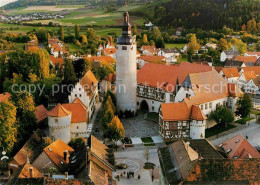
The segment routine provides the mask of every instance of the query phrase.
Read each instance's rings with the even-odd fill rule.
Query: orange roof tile
[[[256,71],[244,71],[244,73],[243,74],[247,82],[252,79],[256,78],[257,76],[255,72]]]
[[[98,81],[97,80],[93,73],[89,70],[88,70],[86,74],[84,76],[80,81],[79,84],[80,82],[80,86],[81,84],[84,90],[86,94],[87,92],[87,95],[91,97],[93,93],[92,90],[94,89],[93,87],[97,86]]]
[[[87,108],[81,100],[80,100],[77,96],[73,102],[74,103],[78,103],[81,104],[87,111]]]
[[[19,178],[27,178],[25,179],[31,178],[29,179],[34,178],[42,178],[44,177],[43,174],[42,174],[34,167],[29,163],[26,163],[22,169],[18,177]],[[30,172],[30,168],[31,170],[32,168],[33,176],[31,176]]]
[[[223,72],[226,78],[228,78],[239,77],[240,75],[237,68],[235,67],[231,68],[222,68],[222,72]]]
[[[95,185],[103,185],[108,184],[108,175],[106,175],[106,171],[100,167],[95,163],[92,161],[90,161],[90,166],[89,175],[90,179],[94,182]]]
[[[196,120],[206,120],[207,118],[203,113],[199,107],[194,105],[192,106],[191,115],[191,119]]]
[[[151,54],[155,54],[160,50],[158,49],[154,46],[144,45],[141,47],[143,51],[146,50],[150,52]]]
[[[108,55],[112,55],[116,53],[117,49],[115,48],[106,48],[102,50],[104,51],[103,52],[107,54]]]
[[[5,93],[0,94],[0,102],[9,100],[11,98],[11,94],[9,92],[5,92]]]
[[[255,55],[260,56],[260,51],[257,52],[257,51],[253,52],[247,52],[248,55]]]
[[[74,153],[74,149],[72,148],[61,140],[59,138],[58,140],[51,144],[45,148],[44,147],[44,151],[49,157],[56,165],[61,171],[65,170],[68,166],[69,162],[67,159],[65,162],[64,157],[64,152],[67,151],[70,155],[73,151]]]
[[[243,67],[243,71],[245,72],[249,72],[254,71],[256,75],[260,75],[260,66],[249,66],[247,67]]]
[[[246,63],[255,63],[257,61],[257,57],[255,56],[234,56],[234,60],[240,61]]]
[[[221,71],[223,67],[221,66],[214,66],[214,69],[219,73]]]
[[[229,95],[233,97],[238,97],[242,95],[243,93],[240,88],[237,88],[239,87],[235,84],[232,84],[228,83],[228,87]]]
[[[237,158],[242,158],[246,157],[251,156],[251,158],[260,158],[260,154],[245,138],[240,134],[238,135],[233,137],[229,139],[222,143],[222,146],[226,152],[231,149],[232,150],[228,153],[227,154],[228,158],[232,159],[236,157]]]
[[[45,119],[46,117],[47,119],[47,115],[48,111],[44,106],[45,105],[40,105],[36,107],[36,114],[35,112],[36,116],[37,122],[39,122]]]
[[[141,85],[146,85],[148,86],[160,88],[166,90],[164,91],[173,92],[175,89],[176,83],[178,78],[179,83],[181,84],[189,74],[203,72],[212,70],[212,67],[203,65],[188,63],[182,63],[179,65],[169,65],[171,66],[166,65],[149,63],[146,63],[137,73],[137,83]]]
[[[52,55],[50,55],[50,59],[52,63],[52,64],[56,66],[57,65],[61,66],[64,62],[64,59],[60,57],[61,58],[57,58]]]
[[[141,56],[137,59],[141,59],[147,62],[156,63],[160,63],[163,64],[161,63],[165,64],[165,57],[163,56],[151,56],[143,55]]]
[[[114,64],[115,62],[115,60],[110,56],[94,56],[89,58],[94,61],[99,61],[104,62],[110,64]],[[88,59],[87,57],[86,59]]]
[[[62,104],[62,108],[63,106],[64,108],[72,113],[71,118],[71,123],[74,123],[87,122],[87,114],[86,110],[87,111],[86,107],[81,104],[83,103],[78,103],[72,102],[74,103]]]
[[[57,105],[57,106],[52,109],[52,110],[47,113],[48,116],[53,117],[63,117],[67,116],[71,114],[71,112],[67,110],[60,104]]]
[[[110,74],[103,79],[112,83],[115,83],[116,81],[116,74]]]

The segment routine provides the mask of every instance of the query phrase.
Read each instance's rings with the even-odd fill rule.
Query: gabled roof
[[[224,67],[226,68],[222,68],[222,71],[226,78],[228,78],[239,77],[240,75],[237,68],[235,67],[230,67],[232,68]]]
[[[191,117],[190,115],[191,119],[196,120],[206,120],[207,118],[203,113],[199,107],[194,105],[193,104],[191,111]]]
[[[148,51],[152,54],[154,54],[158,52],[160,50],[158,49],[153,45],[154,46],[144,45],[141,47],[142,51],[147,50]]]
[[[256,71],[244,71],[244,73],[243,74],[247,82],[252,79],[256,78],[257,76],[255,72]]]
[[[56,65],[60,66],[64,63],[64,59],[60,57],[61,58],[57,58],[52,55],[50,55],[50,59],[52,63],[52,64],[56,66]]]
[[[42,174],[34,167],[29,163],[26,163],[22,169],[19,175],[18,174],[18,178],[22,178],[22,179],[24,178],[29,179],[38,178],[42,178],[44,177],[43,174]],[[30,169],[32,170],[33,176],[31,176]]]
[[[257,57],[255,56],[234,56],[234,60],[240,61],[244,63],[255,63],[257,61]]]
[[[112,84],[116,82],[116,74],[110,74],[103,79],[106,81],[108,81],[112,83]]]
[[[47,115],[48,111],[44,106],[45,105],[40,105],[36,107],[36,116],[37,122],[39,122],[45,119],[46,117],[47,119]]]
[[[163,56],[151,56],[143,55],[137,58],[140,59],[141,59],[147,62],[156,63],[160,64],[161,63],[165,64],[165,57]]]
[[[77,103],[73,102],[73,103],[62,104],[62,108],[63,107],[67,110],[71,112],[72,116],[71,114],[71,123],[74,123],[87,122],[87,111],[86,106],[82,105],[82,101],[81,103]]]
[[[115,62],[115,60],[110,56],[91,56],[93,57],[88,57],[85,59],[90,59],[94,61],[99,61],[110,64],[114,64]]]
[[[74,103],[78,103],[81,104],[87,111],[87,108],[81,100],[80,100],[77,96],[73,102]]]
[[[223,147],[226,152],[229,150],[231,151],[228,153],[227,154],[228,158],[232,159],[236,157],[237,158],[242,158],[246,157],[247,159],[250,155],[252,159],[253,158],[260,158],[260,153],[246,140],[243,136],[239,134],[239,135],[233,137],[229,139],[224,142],[223,142],[221,147]]]
[[[106,48],[102,50],[104,51],[103,52],[107,54],[108,55],[112,55],[116,53],[117,49],[115,48]]]
[[[248,55],[253,55],[260,56],[260,51],[257,51],[253,52],[247,52]]]
[[[212,70],[212,67],[203,65],[188,63],[182,63],[179,65],[166,65],[160,64],[146,63],[137,73],[137,83],[141,85],[147,85],[147,86],[160,88],[166,91],[170,92],[174,92],[177,80],[178,79],[180,84],[184,81],[188,74],[195,73],[203,72]]]
[[[244,67],[243,70],[245,72],[249,72],[253,71],[256,75],[260,75],[260,66],[247,66],[249,67]]]
[[[91,87],[97,86],[98,81],[97,80],[93,73],[89,70],[87,72],[81,80],[79,82],[81,86],[82,84],[82,86],[84,90],[86,94],[87,92],[87,95],[91,97],[93,93],[92,90],[93,88]]]
[[[258,75],[257,77],[252,79],[254,83],[257,87],[260,87],[260,77]]]
[[[181,53],[176,49],[166,49],[162,48],[164,49],[159,49],[161,50],[165,53]]]
[[[8,100],[11,98],[11,94],[9,92],[5,92],[5,93],[0,94],[0,102]]]
[[[227,50],[223,51],[226,55],[239,55],[239,52],[234,50]]]
[[[226,59],[224,63],[224,67],[240,67],[244,64],[243,63],[242,61],[238,61],[231,59]]]
[[[53,162],[60,170],[61,171],[63,171],[68,167],[69,161],[66,160],[65,162],[64,157],[64,152],[67,151],[70,155],[73,151],[74,153],[74,149],[72,148],[61,140],[59,138],[58,140],[51,144],[45,148],[44,147],[44,151]]]
[[[60,104],[59,104],[52,109],[52,110],[47,113],[48,116],[53,117],[64,117],[70,115],[71,113],[70,111],[66,109]]]
[[[240,88],[237,88],[239,87],[235,84],[228,83],[228,86],[229,96],[236,97],[240,97],[243,93]]]

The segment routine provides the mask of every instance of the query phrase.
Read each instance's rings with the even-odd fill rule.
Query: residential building
[[[53,67],[59,67],[59,68],[63,67],[64,63],[64,59],[61,57],[55,57],[52,55],[50,55],[50,62]]]
[[[35,40],[31,40],[30,42],[29,40],[25,46],[25,50],[28,51],[38,51],[40,49],[38,45],[38,42]]]
[[[256,65],[257,57],[255,56],[235,56],[234,55],[233,60],[237,61],[241,61],[241,62],[245,63],[246,66],[255,66]]]
[[[178,90],[180,84],[182,84],[185,79],[189,74],[194,73],[198,73],[202,72],[211,71],[213,67],[198,64],[186,63],[181,63],[178,65],[165,65],[159,64],[147,63],[138,71],[137,76],[137,108],[145,111],[154,112],[159,112],[159,108],[161,104],[165,102],[167,103],[175,101],[175,97]]]
[[[142,55],[147,55],[151,56],[152,55],[157,55],[157,54],[159,50],[160,49],[157,49],[153,44],[152,46],[148,45],[143,45],[140,50],[142,51]]]
[[[183,29],[182,27],[178,27],[176,30],[176,34],[177,36],[181,36]]]
[[[116,54],[117,50],[116,48],[107,48],[103,49],[103,52],[104,56],[109,56],[115,59],[116,58]]]
[[[260,56],[260,51],[256,51],[254,52],[247,52],[243,55],[246,56],[254,56],[258,58],[259,60]]]
[[[234,50],[226,50],[221,52],[220,61],[223,62],[227,59],[232,59],[234,56],[239,55],[239,52]]]
[[[104,78],[100,83],[100,90],[101,94],[105,94],[107,91],[111,91],[111,92],[115,93],[116,87],[116,74],[110,74]]]
[[[83,104],[87,107],[88,113],[88,118],[91,119],[95,110],[95,104],[99,101],[98,90],[98,81],[94,75],[89,69],[82,79],[79,80],[74,87],[71,92],[68,98],[69,99],[69,103],[73,103],[77,97],[78,98],[79,98]]]
[[[124,18],[122,28],[122,35],[118,38],[117,42],[116,65],[116,79],[117,89],[116,87],[117,106],[120,114],[124,114],[127,112],[131,113],[133,116],[136,112],[136,80],[137,76],[136,61],[136,36],[131,36],[131,26],[128,12],[124,12]]]
[[[51,52],[52,55],[57,58],[58,57],[63,57],[66,52],[67,54],[67,50],[64,44],[57,38],[49,38],[48,41],[48,47],[50,48]]]
[[[42,153],[36,158],[32,164],[38,171],[44,174],[47,174],[51,168],[56,170],[56,174],[63,174],[68,169],[70,161],[71,156],[72,158],[72,154],[74,151],[74,149],[73,149],[61,140],[59,139],[42,150]]]
[[[237,81],[238,81],[238,87],[242,89],[244,89],[246,84],[252,79],[256,78],[257,76],[255,72],[256,71],[247,71],[243,72],[240,76]]]
[[[260,158],[260,153],[248,142],[246,138],[245,138],[240,134],[229,139],[218,145],[220,147],[224,149],[228,158],[231,159],[240,159],[245,158],[243,159],[252,158]]]
[[[166,64],[166,58],[163,56],[155,56],[143,55],[138,58],[137,59],[137,64],[138,69],[142,68],[146,63],[151,63],[162,64]]]
[[[242,67],[247,67],[246,64],[241,61],[237,61],[232,59],[226,59],[224,62],[224,67],[227,68],[235,67],[239,69],[244,68]]]
[[[158,149],[158,153],[160,164],[160,184],[169,185],[177,185],[208,184],[237,184],[235,185],[254,184],[260,182],[260,177],[258,174],[258,170],[260,163],[260,159],[225,159],[221,157],[221,155],[217,154],[217,148],[212,148],[212,144],[207,144],[207,146],[205,141],[201,146],[199,141],[194,147],[190,141],[184,142],[183,140],[179,140],[168,146]],[[205,152],[201,152],[209,149],[212,153],[206,153],[209,154],[204,156]],[[198,140],[190,140],[195,142]]]
[[[219,72],[221,76],[223,76],[224,79],[227,80],[228,84],[229,83],[237,84],[237,81],[240,75],[238,69],[236,67],[232,67],[230,68],[222,68],[220,72]]]
[[[168,64],[169,64],[177,62],[177,58],[180,56],[180,52],[176,49],[159,49],[158,53],[157,54],[158,56],[162,56],[166,58],[167,65]]]
[[[83,104],[81,100],[77,97],[74,101],[73,103],[59,104],[50,111],[48,113],[48,121],[50,137],[54,140],[60,139],[64,142],[67,143],[73,138],[83,137],[87,137],[88,114],[88,108]]]
[[[260,93],[260,77],[258,76],[255,78],[253,78],[248,81],[244,86],[244,90],[247,94],[248,93],[256,95],[259,95]]]

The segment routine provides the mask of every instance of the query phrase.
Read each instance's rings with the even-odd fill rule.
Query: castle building
[[[68,143],[72,138],[83,137],[87,137],[87,130],[88,114],[88,110],[86,106],[81,102],[79,98],[76,98],[74,102],[72,103],[63,104],[59,104],[50,111],[48,113],[48,123],[50,135],[54,140],[61,139],[63,142]]]
[[[124,21],[122,27],[122,36],[118,38],[117,42],[117,46],[116,61],[117,61],[116,68],[116,82],[117,86],[116,90],[117,102],[117,106],[120,112],[123,113],[129,111],[135,115],[136,109],[136,81],[137,77],[136,60],[136,37],[131,35],[131,26],[129,20],[129,16],[128,12],[124,12]]]

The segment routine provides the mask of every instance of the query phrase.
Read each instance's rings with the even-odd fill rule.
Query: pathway
[[[95,120],[97,116],[97,114],[99,110],[101,107],[101,102],[99,102],[95,105],[95,109],[96,108],[93,116],[89,124],[88,123],[87,134],[87,139],[89,137],[92,131]]]

